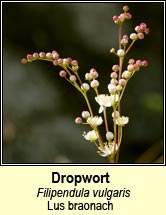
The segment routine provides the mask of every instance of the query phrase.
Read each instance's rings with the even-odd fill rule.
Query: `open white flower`
[[[96,152],[100,155],[100,156],[105,157],[110,155],[114,153],[114,143],[113,141],[111,145],[105,145],[104,148],[99,147],[98,149],[100,150]],[[116,147],[115,151],[116,153],[118,149],[118,145],[116,143]]]
[[[100,105],[99,112],[99,113],[103,112],[105,106],[106,107],[111,107],[114,103],[118,101],[118,96],[117,94],[113,95],[109,95],[101,94],[95,97],[96,102]]]
[[[97,126],[102,124],[103,122],[103,121],[102,117],[94,116],[96,117],[88,117],[87,122],[92,128],[97,127]]]
[[[111,154],[112,154],[112,150],[107,146],[104,146],[104,149],[101,149],[99,146],[99,150],[101,150],[96,152],[100,155],[100,156],[105,157]]]
[[[129,122],[129,117],[121,116],[123,117],[118,117],[116,120],[116,124],[120,126],[123,126]]]
[[[98,135],[96,131],[92,130],[92,131],[87,132],[89,133],[84,132],[83,135],[85,139],[91,141],[89,142],[94,142],[98,139]]]

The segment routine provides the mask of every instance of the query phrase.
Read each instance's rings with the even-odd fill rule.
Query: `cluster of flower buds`
[[[132,15],[128,12],[129,8],[128,6],[124,6],[123,9],[124,12],[122,13],[118,16],[113,16],[113,20],[115,24],[121,24],[122,23],[126,20],[127,20],[131,19]]]
[[[73,71],[77,72],[77,71],[79,68],[77,60],[73,60],[73,59],[69,57],[67,58],[59,58],[59,53],[57,51],[53,50],[52,52],[46,52],[48,53],[42,52],[36,53],[36,52],[32,54],[27,54],[26,58],[24,58],[22,59],[22,63],[25,64],[29,62],[32,62],[36,60],[40,60],[49,61],[53,63],[53,65],[58,66],[60,66],[64,68],[71,67]],[[64,75],[63,73],[62,78]]]

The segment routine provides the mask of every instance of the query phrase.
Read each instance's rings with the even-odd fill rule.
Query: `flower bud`
[[[76,125],[77,124],[81,124],[82,122],[82,118],[81,117],[77,117],[75,120]]]
[[[72,60],[71,64],[74,66],[78,66],[78,61],[76,60]]]
[[[110,76],[112,77],[110,78],[116,79],[118,76],[116,72],[112,72]]]
[[[28,62],[27,59],[24,58],[20,61],[24,64],[26,64]]]
[[[135,60],[133,59],[129,59],[128,63],[130,64],[134,64]]]
[[[126,84],[126,80],[125,79],[121,79],[120,78],[119,83],[120,86],[124,86]]]
[[[135,29],[135,31],[138,32],[136,33],[141,32],[141,30],[140,26],[136,26]]]
[[[123,5],[123,11],[126,12],[130,9],[129,8],[126,4],[124,7]]]
[[[123,57],[125,55],[125,51],[123,49],[119,49],[117,52],[117,54],[119,57]]]
[[[53,50],[52,53],[53,60],[54,59],[58,59],[59,57],[59,53],[57,51]]]
[[[110,94],[114,94],[116,91],[117,90],[115,85],[111,84],[110,85],[109,83],[108,88]]]
[[[39,58],[39,54],[37,53],[33,53],[33,57],[34,59],[38,59]]]
[[[85,79],[90,81],[91,80],[93,79],[92,75],[90,73],[86,73],[85,75]]]
[[[111,48],[110,51],[110,53],[115,53],[115,49],[113,48]]]
[[[40,52],[39,55],[40,58],[44,58],[45,57],[45,53],[44,52]]]
[[[122,86],[121,85],[117,85],[116,88],[117,93],[118,92],[122,90]]]
[[[47,54],[46,52],[46,58],[51,59],[52,59],[52,53],[48,52]]]
[[[111,79],[110,83],[114,85],[117,85],[118,81],[115,79]]]
[[[141,64],[141,66],[145,66],[144,67],[148,66],[148,62],[145,60],[143,60]]]
[[[114,138],[114,134],[112,132],[108,131],[106,134],[106,138],[109,142],[110,141]]]
[[[140,33],[137,34],[139,40],[140,39],[144,39],[144,34],[140,32]]]
[[[121,114],[117,111],[115,111],[115,114],[113,111],[112,116],[114,118],[118,118],[120,115]]]
[[[113,65],[112,69],[114,72],[118,72],[119,70],[119,65]]]
[[[66,71],[62,70],[59,72],[60,77],[66,77]]]
[[[34,60],[32,55],[31,54],[27,54],[27,60],[28,62],[32,62]]]
[[[81,87],[82,90],[86,92],[90,89],[90,88],[89,84],[85,83],[83,83]]]
[[[82,116],[85,120],[86,119],[91,116],[90,115],[89,111],[84,111],[82,112]]]
[[[126,79],[130,78],[132,73],[129,71],[127,70],[122,73],[122,78],[126,78]]]
[[[120,44],[124,46],[127,45],[128,41],[128,40],[123,38],[123,40],[122,38],[120,43],[122,43]]]
[[[99,81],[97,80],[93,80],[93,82],[92,80],[90,84],[92,88],[97,88],[99,85]]]
[[[97,73],[96,69],[92,68],[91,70],[90,68],[90,73],[93,79],[97,78],[98,76],[98,71]]]
[[[75,82],[76,80],[76,76],[74,75],[70,75],[70,77],[69,78],[71,82]]]
[[[130,36],[131,41],[132,40],[136,40],[138,38],[136,33],[131,33]]]
[[[129,64],[127,67],[127,70],[131,72],[134,71],[134,65],[133,64]]]
[[[125,15],[125,19],[129,20],[130,18],[131,20],[132,16],[130,13],[126,13]]]

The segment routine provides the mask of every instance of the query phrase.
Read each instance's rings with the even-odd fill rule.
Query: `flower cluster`
[[[97,146],[97,153],[103,157],[107,157],[110,163],[118,162],[119,152],[122,139],[122,129],[129,121],[129,117],[122,115],[120,106],[124,91],[128,82],[135,73],[140,70],[141,67],[146,67],[149,63],[145,60],[139,60],[129,59],[126,69],[123,68],[124,60],[126,56],[132,47],[135,42],[139,39],[141,40],[144,39],[145,34],[149,34],[149,29],[145,23],[142,23],[134,28],[135,31],[129,35],[122,35],[122,30],[123,22],[132,18],[132,16],[129,12],[129,7],[124,5],[123,12],[118,16],[113,16],[114,23],[118,25],[119,48],[117,51],[113,48],[110,49],[110,52],[114,54],[118,57],[119,63],[112,66],[112,71],[110,75],[110,79],[107,85],[107,93],[99,93],[99,88],[98,90],[100,84],[98,78],[99,74],[95,68],[90,69],[85,75],[84,81],[82,81],[80,77],[78,72],[79,68],[78,61],[71,58],[61,58],[57,51],[47,52],[49,53],[39,52],[41,53],[28,54],[26,58],[22,59],[22,63],[32,62],[36,60],[43,60],[52,62],[54,66],[59,66],[62,68],[59,73],[60,77],[64,78],[80,92],[84,98],[87,105],[87,110],[82,111],[82,115],[75,119],[76,124],[84,124],[89,126],[90,130],[82,134],[85,139],[93,143]],[[99,106],[98,114],[94,114],[88,95],[88,90],[93,90],[95,94],[94,99]],[[111,129],[109,127],[108,119],[107,115],[108,113],[107,109],[111,107],[112,113],[112,119],[113,125]],[[105,128],[105,135],[104,138],[101,134],[101,127],[103,130],[103,123]]]

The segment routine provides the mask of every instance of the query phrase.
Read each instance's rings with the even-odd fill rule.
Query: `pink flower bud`
[[[89,111],[84,111],[82,112],[82,116],[85,120],[86,119],[91,116],[90,115]]]
[[[129,8],[126,4],[126,6],[123,6],[123,11],[126,12],[130,9]]]
[[[110,76],[112,77],[110,78],[116,79],[118,76],[116,72],[112,72]]]
[[[116,24],[119,20],[118,19],[118,16],[113,16],[113,20]]]
[[[44,52],[40,52],[39,55],[40,58],[44,58],[45,57],[45,53]]]
[[[78,61],[76,60],[72,60],[71,64],[74,66],[78,66]]]
[[[54,60],[53,63],[54,66],[58,65],[58,60]]]
[[[26,64],[28,62],[27,59],[25,59],[25,58],[20,61],[24,64]]]
[[[33,53],[33,57],[34,59],[38,59],[39,58],[39,54],[37,53]]]
[[[121,22],[123,22],[125,18],[126,14],[122,13],[118,16],[118,20]]]
[[[140,28],[143,32],[145,30],[147,26],[146,23],[142,23],[140,24]]]
[[[114,72],[118,72],[119,70],[119,65],[113,65],[112,69]]]
[[[125,19],[129,19],[128,20],[132,18],[132,15],[130,13],[126,13],[125,15]]]
[[[127,67],[127,70],[131,72],[134,71],[134,65],[133,64],[129,64]]]
[[[123,38],[122,40],[121,38],[121,45],[125,46],[126,44],[127,46],[128,40]]]
[[[148,34],[150,31],[149,27],[148,29],[147,27],[144,31],[145,34]]]
[[[58,52],[54,50],[53,52],[52,50],[52,55],[53,59],[58,59],[59,57],[59,56]]]
[[[97,78],[98,77],[98,73],[95,68],[91,68],[93,69],[90,69],[90,73],[93,79]]]
[[[62,64],[63,63],[63,59],[62,58],[58,58],[57,61],[58,64]]]
[[[140,39],[144,39],[144,34],[140,32],[140,33],[137,34],[139,40]]]
[[[139,67],[140,66],[142,62],[141,60],[137,60],[136,63]]]
[[[135,29],[135,31],[138,32],[136,33],[141,32],[141,30],[140,26],[136,26]]]
[[[121,79],[120,78],[119,83],[120,86],[124,86],[126,84],[126,80],[125,79]]]
[[[135,60],[133,59],[129,59],[128,63],[130,64],[134,64]]]
[[[123,35],[123,39],[129,40],[127,39],[129,38],[128,35]]]
[[[30,62],[34,61],[33,60],[33,56],[31,54],[27,54],[27,60]]]
[[[52,57],[52,53],[48,52],[47,54],[46,52],[46,58],[51,59]]]
[[[59,72],[59,75],[62,77],[66,77],[66,71],[62,70]]]
[[[81,117],[77,117],[75,120],[76,125],[77,124],[81,124],[82,122],[82,118]]]
[[[145,60],[143,60],[141,64],[141,65],[145,67],[148,66],[148,62]]]

